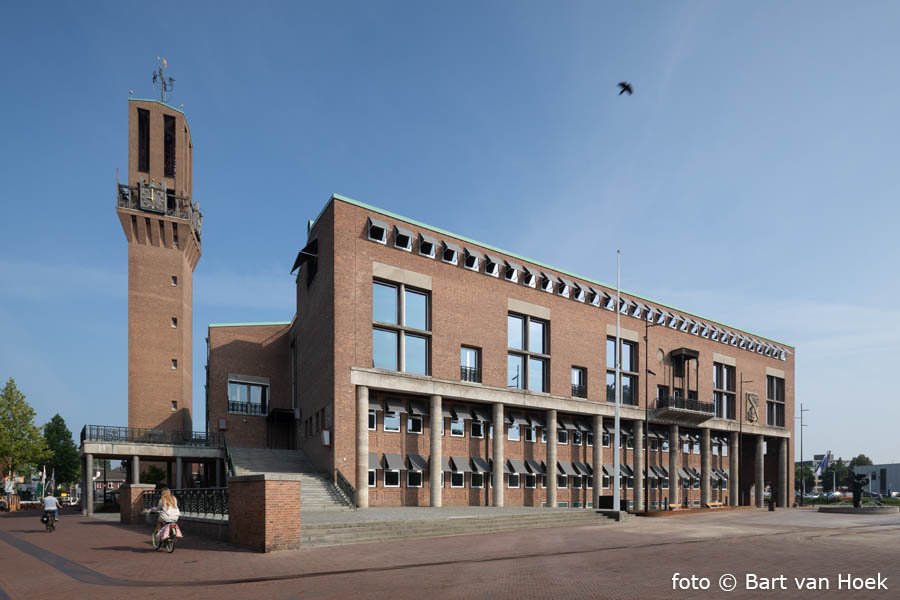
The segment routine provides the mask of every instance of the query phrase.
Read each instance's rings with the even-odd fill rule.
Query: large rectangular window
[[[638,376],[637,369],[637,343],[626,341],[620,338],[621,354],[621,400],[624,405],[637,405]],[[616,390],[615,374],[616,360],[616,344],[614,336],[607,338],[606,353],[607,377],[606,385],[608,402],[615,402]]]
[[[476,348],[462,346],[460,356],[460,380],[470,382],[477,383],[481,383],[480,350]]]
[[[139,108],[137,109],[138,119],[138,171],[146,173],[149,173],[150,167],[150,115],[148,110]]]
[[[719,363],[713,363],[713,398],[716,416],[720,418],[735,420],[736,416],[735,410],[736,406],[735,383],[735,367]]]
[[[578,398],[587,398],[587,369],[580,367],[571,367],[571,376],[572,396]]]
[[[767,419],[766,423],[771,426],[785,427],[785,383],[783,378],[767,375]]]
[[[176,130],[175,126],[176,120],[174,116],[164,115],[164,175],[167,177],[176,177]]]
[[[264,384],[230,380],[228,383],[228,412],[232,413],[254,415],[267,415],[268,391],[268,385]]]
[[[509,388],[524,389],[539,392],[548,392],[549,347],[548,340],[548,323],[528,316],[508,314],[508,373],[507,384]]]
[[[428,292],[412,289],[404,285],[375,280],[373,284],[373,367],[383,369],[422,375],[430,375],[430,344],[431,338],[430,325],[429,296]]]

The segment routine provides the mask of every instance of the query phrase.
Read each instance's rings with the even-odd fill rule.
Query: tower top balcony
[[[198,244],[200,243],[202,226],[202,216],[199,203],[195,203],[188,197],[178,195],[172,190],[167,189],[164,182],[140,182],[134,186],[121,183],[117,185],[117,208],[135,210],[170,217],[188,222]]]

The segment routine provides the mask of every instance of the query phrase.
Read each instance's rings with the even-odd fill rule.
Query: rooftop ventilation
[[[522,267],[516,263],[515,263],[506,259],[505,263],[504,276],[505,280],[515,283],[519,281],[519,272],[522,271]]]
[[[412,252],[412,244],[414,237],[413,231],[395,225],[394,230],[394,243],[395,247],[405,251]]]
[[[578,302],[584,303],[586,298],[586,293],[585,289],[580,286],[579,284],[575,283],[573,290],[573,299]]]
[[[592,306],[599,307],[603,299],[603,293],[596,290],[592,288],[589,288],[589,296],[588,301]]]
[[[532,288],[536,288],[537,277],[536,273],[527,267],[523,267],[523,284],[528,287]]]
[[[438,241],[434,238],[420,233],[419,240],[419,255],[434,259],[435,258]]]
[[[499,277],[500,271],[500,264],[498,260],[490,255],[485,254],[485,274],[494,277]]]
[[[553,281],[551,277],[546,274],[542,272],[541,275],[541,283],[540,281],[541,290],[549,293],[553,293]]]
[[[558,283],[557,292],[559,296],[569,298],[572,287],[572,282],[569,280],[562,277],[558,277]]]
[[[461,251],[460,247],[458,245],[444,241],[443,244],[442,257],[442,261],[449,264],[457,265],[459,256]]]

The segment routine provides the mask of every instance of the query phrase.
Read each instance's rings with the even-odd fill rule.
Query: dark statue
[[[854,508],[861,508],[861,499],[864,488],[869,484],[869,479],[867,475],[863,474],[856,474],[853,468],[849,468],[846,482],[853,495],[853,504]]]

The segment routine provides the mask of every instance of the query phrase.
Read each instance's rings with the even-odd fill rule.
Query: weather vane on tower
[[[158,57],[160,64],[159,68],[153,72],[152,80],[154,84],[158,86],[160,90],[160,98],[163,103],[165,103],[167,94],[173,93],[174,87],[174,78],[172,77],[165,78],[165,70],[167,67],[167,61],[165,57]]]

